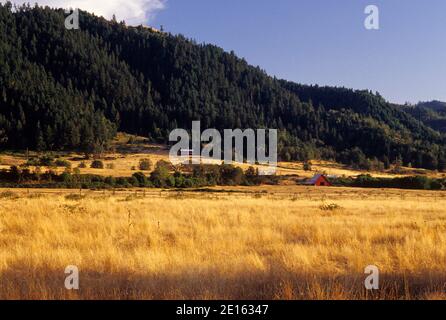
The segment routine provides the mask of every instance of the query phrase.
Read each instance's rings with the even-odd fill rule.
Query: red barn
[[[326,176],[321,174],[317,174],[312,178],[308,180],[303,183],[304,185],[319,186],[332,186],[331,184],[328,180]]]

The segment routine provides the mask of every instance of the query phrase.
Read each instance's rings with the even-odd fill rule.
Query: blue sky
[[[272,75],[301,83],[342,86],[377,91],[392,102],[414,102],[436,99],[446,101],[446,1],[442,0],[368,0],[278,0],[274,1],[258,0],[166,0],[163,8],[149,23],[156,27],[163,25],[165,30],[174,33],[181,33],[200,42],[216,44],[227,50],[233,50],[251,64],[258,65]],[[380,12],[380,30],[366,30],[364,26],[364,8],[370,4],[378,5]]]

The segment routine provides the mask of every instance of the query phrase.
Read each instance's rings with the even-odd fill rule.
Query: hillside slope
[[[202,128],[276,128],[280,130],[279,153],[283,160],[299,160],[319,157],[362,166],[370,165],[370,159],[387,164],[401,158],[404,164],[433,169],[444,169],[446,162],[443,149],[444,137],[377,95],[366,91],[357,91],[341,88],[326,88],[302,86],[272,78],[259,68],[251,66],[244,60],[215,46],[199,44],[183,37],[153,31],[143,27],[134,28],[81,12],[80,30],[65,30],[64,25],[64,12],[60,10],[23,7],[15,12],[7,4],[0,7],[0,144],[2,148],[61,149],[73,149],[94,152],[104,149],[117,130],[145,136],[156,142],[166,142],[169,132],[175,128],[190,128],[192,120],[202,120]]]
[[[446,134],[446,103],[439,101],[431,101],[429,102],[421,102],[414,106],[405,107],[404,110],[411,115],[433,129],[441,132]]]

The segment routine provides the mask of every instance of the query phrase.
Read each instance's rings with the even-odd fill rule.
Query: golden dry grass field
[[[0,190],[0,299],[441,299],[446,298],[446,193],[442,192],[333,188],[318,188],[277,186],[252,188],[216,188],[215,192],[178,192],[157,190],[118,192],[88,192],[78,197],[68,190]],[[364,289],[364,267],[375,264],[380,270],[380,290],[371,292]],[[65,269],[69,264],[78,266],[80,274],[80,290],[70,291],[64,288]]]

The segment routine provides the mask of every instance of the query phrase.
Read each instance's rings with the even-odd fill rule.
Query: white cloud
[[[118,21],[125,20],[127,24],[131,25],[148,24],[155,16],[157,12],[165,8],[167,0],[13,0],[10,2],[20,5],[24,3],[37,3],[43,6],[47,5],[51,7],[60,8],[78,8],[109,19],[115,14]]]

